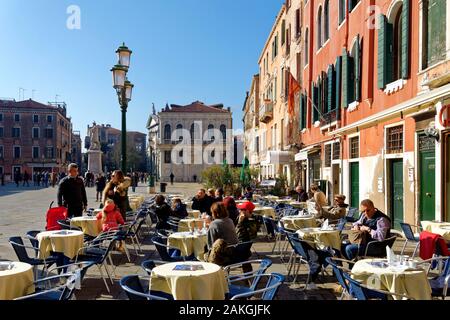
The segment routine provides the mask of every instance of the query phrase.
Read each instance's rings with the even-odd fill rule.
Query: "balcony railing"
[[[269,123],[273,118],[273,102],[270,100],[266,100],[262,106],[260,107],[259,114],[259,120],[264,123]]]
[[[323,119],[320,120],[320,126],[323,127],[331,124],[332,123],[337,121],[338,119],[338,114],[336,110],[334,110],[330,112],[323,115]]]

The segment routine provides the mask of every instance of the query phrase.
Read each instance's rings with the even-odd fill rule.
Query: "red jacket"
[[[102,231],[108,231],[112,229],[117,229],[119,225],[123,225],[125,223],[120,211],[116,210],[107,213],[106,219],[103,223],[102,226]],[[96,217],[97,217],[97,220],[102,220],[103,216],[103,212],[99,212]]]
[[[440,235],[432,233],[427,231],[420,232],[420,257],[424,260],[431,259],[437,248],[439,248],[440,254],[444,256],[450,256],[450,253],[448,249],[446,241]]]

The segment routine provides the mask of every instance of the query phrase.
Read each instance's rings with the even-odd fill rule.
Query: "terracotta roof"
[[[9,106],[23,108],[46,108],[55,109],[57,108],[53,106],[48,104],[43,104],[39,102],[29,99],[30,100],[16,101],[0,100],[0,106]]]
[[[230,111],[224,108],[223,104],[210,105],[206,105],[202,102],[198,101],[196,101],[192,103],[184,106],[172,104],[169,109],[167,108],[162,111],[163,112],[173,112],[194,113],[229,113]]]

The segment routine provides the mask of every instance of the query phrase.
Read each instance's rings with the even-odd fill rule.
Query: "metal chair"
[[[65,273],[65,274],[53,276],[38,280],[34,281],[33,285],[35,288],[35,293],[25,296],[14,299],[16,300],[37,300],[60,301],[65,301],[70,300],[73,296],[76,288],[76,284],[78,280],[79,275],[75,273]]]
[[[174,257],[169,254],[169,250],[180,250],[177,248],[171,247],[167,245],[167,238],[165,238],[158,236],[156,236],[151,239],[152,242],[155,246],[162,260],[163,261],[167,262],[171,262],[186,261],[186,257],[180,256],[182,257]]]
[[[152,293],[145,290],[142,284],[138,275],[129,275],[122,278],[119,283],[121,287],[126,293],[129,300],[155,300],[162,301],[169,300],[168,298],[157,295]]]
[[[430,286],[432,290],[432,297],[439,297],[444,300],[449,294],[448,288],[450,281],[450,257],[437,256],[430,259],[419,262],[419,266],[424,265],[429,265],[428,268],[427,273],[429,276],[432,269],[433,265],[437,266],[437,269],[440,271],[438,275],[429,279]]]
[[[393,236],[382,241],[372,241],[368,243],[365,249],[365,252],[364,257],[370,257],[385,258],[386,256],[386,247],[392,248],[395,242],[397,237]]]
[[[308,274],[304,290],[306,290],[310,281],[310,271],[308,262],[309,258],[308,253],[304,249],[302,243],[308,244],[314,246],[313,242],[306,241],[304,240],[300,240],[295,233],[286,232],[288,240],[291,245],[293,250],[290,257],[288,264],[288,277],[290,276],[293,268],[294,268],[295,277],[294,278],[293,283],[297,282],[298,273],[303,262],[305,263],[308,269]],[[298,266],[297,263],[297,257],[298,259]]]
[[[277,295],[278,291],[280,287],[284,282],[286,276],[276,273],[266,274],[255,276],[257,275],[246,277],[245,280],[249,280],[256,277],[259,279],[258,282],[259,284],[263,278],[266,280],[266,284],[264,288],[252,290],[245,293],[238,294],[231,297],[231,300],[236,300],[254,298],[257,296],[261,295],[260,300],[266,301],[270,301],[275,299]]]
[[[341,293],[340,300],[341,300],[346,296],[350,297],[350,289],[343,275],[344,272],[350,273],[352,272],[348,269],[342,266],[343,263],[347,263],[350,266],[354,265],[355,262],[343,259],[332,257],[327,257],[325,260],[332,268],[335,276],[343,290],[342,295]]]
[[[414,258],[420,245],[420,240],[419,236],[415,236],[414,231],[413,233],[412,225],[405,223],[400,222],[400,225],[406,239],[401,251],[401,255],[403,255],[408,243],[411,242],[415,243],[415,248],[412,255],[412,258]],[[416,228],[420,231],[421,228],[418,226],[414,226]]]

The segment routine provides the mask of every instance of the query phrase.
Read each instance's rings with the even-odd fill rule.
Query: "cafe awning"
[[[295,160],[296,162],[300,161],[304,161],[308,159],[308,154],[310,154],[318,151],[321,150],[321,146],[319,145],[312,145],[314,146],[310,146],[303,149],[298,153],[295,156]]]

